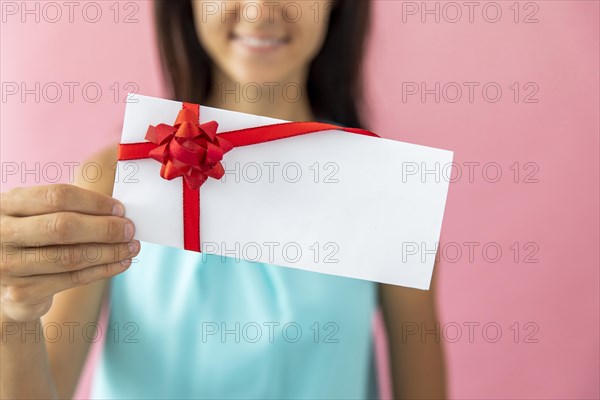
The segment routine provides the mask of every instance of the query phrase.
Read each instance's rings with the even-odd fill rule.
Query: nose
[[[295,19],[297,14],[302,12],[299,5],[295,2],[290,0],[265,1],[247,0],[236,1],[230,0],[221,3],[223,16],[229,18],[234,16],[236,22],[240,22],[251,23],[261,25],[279,22],[283,19],[286,19],[284,13],[289,11],[290,15]]]

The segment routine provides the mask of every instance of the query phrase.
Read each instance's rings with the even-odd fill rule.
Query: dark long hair
[[[369,26],[370,0],[337,0],[331,12],[328,32],[322,48],[311,64],[308,77],[307,88],[310,105],[315,116],[321,119],[327,119],[350,127],[363,127],[362,120],[358,109],[362,101],[362,65],[366,36]],[[164,72],[172,90],[172,94],[176,100],[200,103],[209,96],[212,87],[211,60],[202,47],[198,39],[190,0],[156,0],[155,5],[155,15],[159,48]]]

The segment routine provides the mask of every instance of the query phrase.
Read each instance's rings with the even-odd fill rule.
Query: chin
[[[235,70],[231,75],[233,82],[238,82],[243,86],[247,86],[249,91],[252,86],[261,85],[266,85],[268,89],[271,85],[274,89],[286,83],[285,77],[286,75],[281,73],[281,71],[266,71],[265,68],[247,68],[241,67]]]

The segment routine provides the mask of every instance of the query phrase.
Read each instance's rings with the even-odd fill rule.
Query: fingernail
[[[125,213],[125,211],[123,205],[119,203],[115,203],[113,206],[112,213],[113,215],[123,217]]]
[[[126,260],[122,260],[121,263],[123,267],[127,267],[131,265],[132,260],[130,259],[124,259]]]
[[[138,251],[139,247],[139,242],[135,241],[128,243],[128,247],[130,254],[136,253]]]
[[[124,234],[125,236],[125,240],[129,240],[133,238],[134,232],[134,228],[132,223],[128,222],[127,224],[126,222]]]

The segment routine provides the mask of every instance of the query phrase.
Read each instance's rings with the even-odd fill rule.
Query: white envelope
[[[204,253],[353,278],[423,289],[429,288],[449,184],[448,174],[454,154],[450,151],[339,131],[325,131],[232,149],[223,158],[226,175],[220,180],[210,178],[200,189],[200,237]],[[161,164],[152,158],[132,161],[119,161],[113,196],[125,204],[127,216],[136,224],[136,239],[183,249],[182,177],[169,181],[160,177]],[[179,102],[131,94],[126,109],[121,144],[143,142],[149,125],[173,124],[183,104]],[[200,123],[217,120],[220,132],[285,122],[280,120],[200,106]]]

